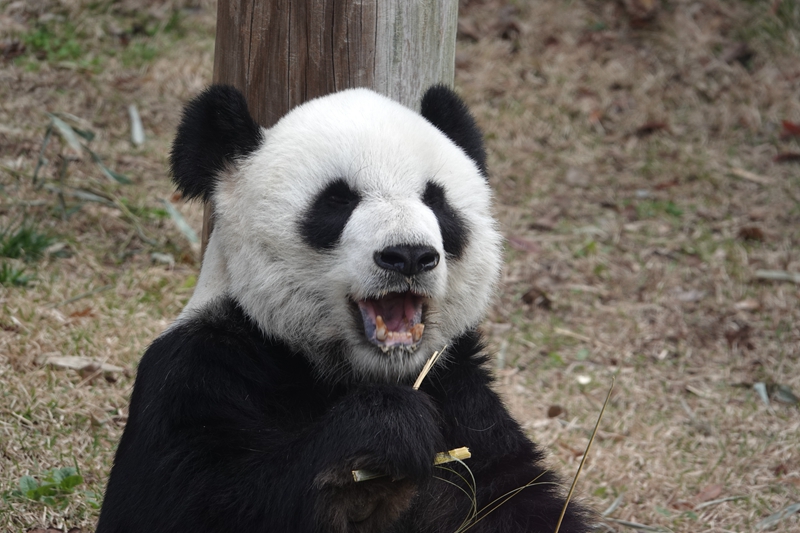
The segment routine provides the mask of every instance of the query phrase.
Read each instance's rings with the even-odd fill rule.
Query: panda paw
[[[363,469],[387,475],[396,480],[407,479],[416,483],[428,480],[432,476],[434,456],[444,444],[439,427],[439,414],[428,395],[407,386],[391,385],[363,385],[354,390],[334,409],[335,415],[330,422],[334,427],[335,437],[329,441],[341,446],[328,465],[334,470],[342,469],[352,480],[352,470]]]
[[[314,485],[318,492],[316,511],[319,519],[329,525],[332,531],[347,533],[386,530],[408,508],[421,486],[432,478],[434,455],[443,447],[439,424],[439,414],[428,395],[405,386],[389,385],[363,385],[351,392],[331,411],[322,445],[326,447],[327,459],[323,468],[316,475]],[[377,478],[356,482],[352,474],[356,469],[376,474]]]

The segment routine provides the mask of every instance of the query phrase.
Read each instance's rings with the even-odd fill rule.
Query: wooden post
[[[294,107],[310,99],[347,88],[369,87],[411,108],[416,108],[424,90],[436,83],[453,84],[458,0],[219,0],[218,8],[213,82],[232,85],[243,91],[255,121],[268,128]],[[212,206],[206,204],[201,245],[204,250],[213,226]]]

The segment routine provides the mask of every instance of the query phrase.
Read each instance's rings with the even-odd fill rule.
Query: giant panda
[[[478,326],[489,305],[501,265],[501,237],[492,216],[482,136],[463,102],[447,87],[435,86],[424,92],[420,114],[367,89],[351,89],[313,100],[294,109],[268,130],[253,121],[242,94],[230,86],[211,86],[186,106],[170,156],[174,181],[185,198],[201,198],[214,204],[214,226],[195,292],[180,316],[147,350],[139,364],[126,427],[117,450],[97,529],[97,533],[198,531],[221,532],[462,532],[553,532],[566,499],[558,478],[542,464],[543,452],[527,438],[493,391]],[[590,530],[591,513],[571,502],[560,531],[578,533]],[[466,445],[473,456],[463,464],[433,466],[436,453]],[[432,352],[447,348],[418,391],[410,386]],[[386,475],[355,483],[352,471],[362,469]]]

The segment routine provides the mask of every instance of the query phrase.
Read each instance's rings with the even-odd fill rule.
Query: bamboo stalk
[[[471,454],[467,447],[461,447],[445,452],[437,453],[434,459],[434,465],[439,465],[470,458]],[[388,474],[366,470],[353,470],[352,474],[355,481],[359,482],[387,476]]]

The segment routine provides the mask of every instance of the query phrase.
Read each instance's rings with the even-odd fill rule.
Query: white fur
[[[332,341],[344,342],[344,351],[356,378],[392,380],[417,373],[430,354],[481,321],[491,297],[501,264],[500,239],[490,212],[491,192],[476,166],[456,145],[418,114],[367,89],[352,89],[314,100],[294,109],[266,133],[263,145],[223,177],[213,198],[215,209],[215,228],[208,246],[197,289],[181,317],[201,308],[222,293],[234,297],[267,335],[280,339],[307,356],[323,374],[336,375],[347,368],[332,352]],[[373,253],[393,244],[426,244],[436,249],[442,258],[436,268],[416,277],[413,288],[430,296],[424,335],[414,355],[386,354],[366,341],[361,326],[353,319],[350,300],[376,296],[393,288],[385,286],[385,273],[374,262]],[[300,236],[300,222],[314,197],[331,180],[342,178],[362,196],[335,249],[321,253],[309,247]],[[446,258],[436,217],[420,199],[428,180],[443,186],[447,200],[468,225],[468,244],[458,261]]]

